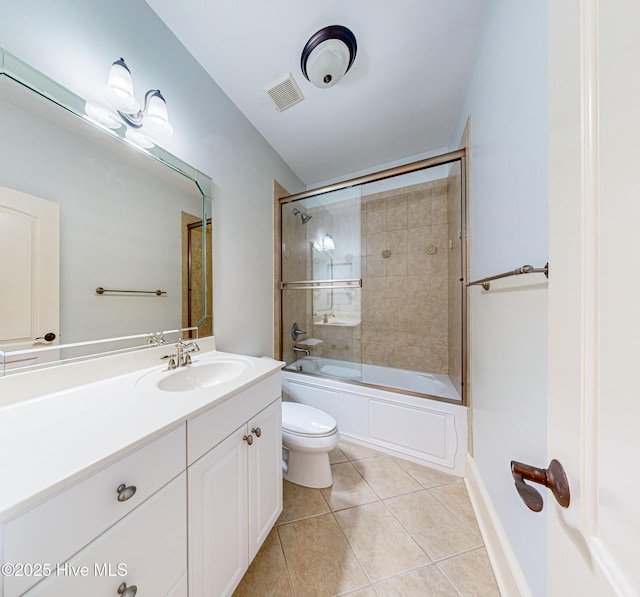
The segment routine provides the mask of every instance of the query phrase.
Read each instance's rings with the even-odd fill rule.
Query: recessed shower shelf
[[[323,341],[319,339],[315,338],[309,338],[307,339],[298,341],[294,344],[297,346],[306,346],[311,347],[316,346],[323,343]]]
[[[354,327],[360,324],[360,321],[344,320],[330,320],[326,322],[321,320],[316,322],[312,325],[319,326],[324,326],[328,327],[332,326],[341,327]]]

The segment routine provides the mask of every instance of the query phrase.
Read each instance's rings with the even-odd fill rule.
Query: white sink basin
[[[157,389],[169,392],[186,392],[204,390],[239,377],[253,365],[251,361],[239,358],[225,357],[213,360],[196,362],[190,365],[173,370],[154,371],[145,375],[138,380],[137,385],[149,389]]]

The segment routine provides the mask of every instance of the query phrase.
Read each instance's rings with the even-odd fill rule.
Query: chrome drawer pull
[[[254,428],[250,431],[256,435],[256,437],[260,438],[261,436],[261,430],[258,426],[257,428]]]
[[[129,587],[127,587],[126,583],[122,583],[119,587],[117,593],[123,597],[135,597],[137,590],[137,586],[133,585]]]
[[[136,486],[126,486],[125,484],[121,484],[117,489],[118,496],[117,497],[118,501],[123,502],[129,500],[135,494],[137,490]],[[132,595],[136,593],[130,594]]]
[[[253,438],[252,435],[245,435],[244,437],[243,435],[243,440],[247,441],[248,445],[251,446],[253,442]]]

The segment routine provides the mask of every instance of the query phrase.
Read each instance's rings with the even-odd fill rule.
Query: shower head
[[[300,215],[301,217],[302,224],[306,224],[312,217],[313,216],[302,212],[297,208],[293,208],[293,215],[298,216],[296,215]]]

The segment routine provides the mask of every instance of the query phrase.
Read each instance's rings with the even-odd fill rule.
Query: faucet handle
[[[297,341],[299,335],[303,335],[307,333],[306,331],[300,329],[295,321],[291,327],[291,336],[295,343],[295,341]]]

